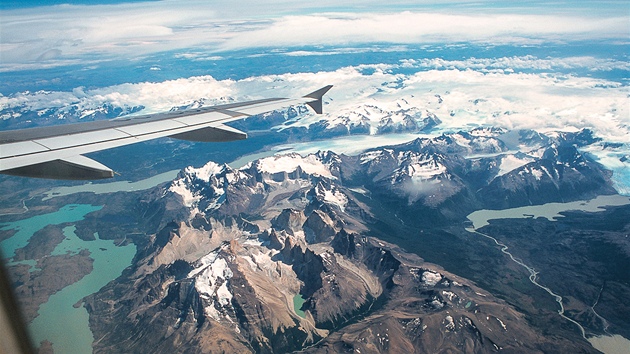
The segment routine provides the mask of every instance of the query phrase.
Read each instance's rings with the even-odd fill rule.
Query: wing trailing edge
[[[200,142],[224,142],[238,140],[243,140],[247,138],[247,133],[241,131],[231,127],[221,124],[220,126],[203,128],[179,134],[170,135],[170,137],[178,139]]]
[[[163,137],[203,142],[221,142],[246,139],[248,134],[223,124],[229,122],[295,105],[307,104],[318,114],[322,114],[322,97],[333,85],[328,85],[299,98],[271,98],[206,107],[198,109],[119,118],[110,120],[0,132],[0,174],[40,178],[85,180],[111,178],[115,174],[111,169],[82,155],[89,153]]]
[[[39,163],[2,171],[3,174],[26,177],[69,180],[90,180],[110,178],[114,176],[114,172],[109,168],[94,160],[88,158],[84,156],[76,156]]]

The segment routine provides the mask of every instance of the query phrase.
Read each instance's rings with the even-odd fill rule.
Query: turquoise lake
[[[42,229],[48,225],[55,225],[70,222],[76,222],[83,219],[89,213],[102,209],[102,206],[97,206],[81,204],[70,204],[65,206],[56,212],[35,216],[30,218],[8,223],[4,223],[0,224],[0,230],[5,230],[14,229],[18,231],[10,238],[0,242],[0,247],[4,258],[12,258],[15,254],[15,250],[26,246],[31,236],[36,232]]]
[[[83,241],[75,233],[75,226],[71,225],[63,229],[65,239],[53,250],[52,255],[75,254],[84,248],[90,251],[90,257],[94,260],[93,271],[77,282],[66,287],[51,296],[48,301],[40,306],[37,317],[28,326],[33,344],[37,346],[43,340],[47,340],[53,343],[53,348],[56,353],[82,354],[92,352],[92,343],[94,339],[88,324],[88,314],[84,307],[72,307],[84,297],[96,292],[109,282],[119,276],[125,268],[129,266],[136,252],[135,246],[131,244],[121,247],[115,246],[113,240],[101,240],[95,232],[96,240],[90,241]],[[0,247],[5,257],[12,257],[16,249],[25,246],[32,235],[46,226],[51,225],[76,222],[83,219],[87,214],[101,209],[101,206],[73,204],[67,205],[56,212],[37,216],[30,218],[0,225],[3,230],[14,229],[19,230],[14,236],[0,243]]]

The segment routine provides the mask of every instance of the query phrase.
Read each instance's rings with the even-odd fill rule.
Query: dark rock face
[[[174,222],[170,222],[156,234],[155,241],[155,246],[159,247],[163,247],[175,237],[179,236],[177,233],[180,226]]]
[[[284,231],[290,234],[294,234],[295,232],[300,230],[302,225],[304,224],[304,216],[302,212],[298,210],[288,209],[284,209],[277,217],[272,220],[272,226],[275,230]]]
[[[356,250],[355,241],[355,235],[351,233],[347,233],[343,228],[339,233],[337,233],[331,243],[331,245],[336,253],[350,258],[354,258]]]
[[[194,216],[192,220],[190,220],[190,223],[193,228],[205,231],[210,231],[212,227],[209,222],[205,217],[205,216],[199,213]]]
[[[525,165],[495,179],[486,187],[479,190],[479,194],[484,203],[494,209],[498,209],[551,202],[561,202],[573,200],[577,198],[591,198],[603,194],[614,194],[615,190],[610,185],[610,173],[595,163],[588,161],[573,145],[563,144],[558,147],[553,146],[545,150],[541,159]]]
[[[324,242],[331,238],[335,233],[335,231],[332,220],[324,213],[318,210],[314,210],[306,220],[303,226],[307,242],[312,243],[317,243]]]
[[[521,132],[518,138],[536,142],[531,154],[511,155],[500,137],[507,132],[489,129],[477,129],[368,151],[358,156],[340,156],[328,151],[306,156],[294,154],[261,159],[239,170],[211,163],[199,169],[187,168],[168,186],[152,194],[153,200],[143,200],[143,208],[160,226],[140,250],[134,264],[121,277],[86,299],[91,329],[98,340],[94,345],[95,352],[122,352],[185,351],[194,353],[227,352],[277,353],[303,349],[308,352],[360,351],[365,352],[492,352],[500,349],[516,352],[566,351],[593,352],[589,344],[558,337],[542,337],[518,310],[466,280],[401,249],[371,236],[371,229],[385,219],[405,224],[401,228],[422,230],[421,225],[447,225],[461,220],[474,209],[573,200],[611,191],[607,172],[574,149],[574,141],[589,142],[588,133],[550,138]]]

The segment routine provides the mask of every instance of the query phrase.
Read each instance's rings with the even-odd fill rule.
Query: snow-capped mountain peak
[[[331,178],[335,178],[331,173],[328,167],[324,165],[317,155],[311,154],[304,157],[296,153],[291,153],[286,155],[274,156],[261,159],[254,162],[254,167],[259,172],[273,174],[283,172],[290,173],[295,171],[299,167],[304,172],[308,174],[316,175]]]
[[[184,205],[190,209],[192,214],[214,210],[222,207],[232,210],[247,210],[260,208],[269,203],[273,203],[272,197],[268,200],[257,196],[268,196],[269,191],[276,190],[280,193],[295,192],[311,185],[311,181],[317,181],[321,179],[334,180],[338,179],[340,158],[332,152],[320,152],[304,156],[294,153],[263,158],[248,164],[237,170],[231,168],[227,165],[221,165],[211,162],[199,168],[189,167],[180,172],[178,178],[171,183],[168,191],[182,199]],[[343,194],[331,190],[321,201],[327,201],[344,208]]]

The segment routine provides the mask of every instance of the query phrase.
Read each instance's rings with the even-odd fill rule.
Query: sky
[[[248,48],[265,47],[285,48],[306,45],[352,45],[370,43],[414,44],[466,42],[492,44],[533,45],[548,42],[560,43],[569,41],[600,40],[628,42],[630,35],[630,6],[624,1],[519,1],[517,5],[510,1],[372,1],[318,1],[315,8],[312,2],[276,1],[203,1],[199,0],[134,2],[122,1],[70,1],[39,1],[2,1],[0,72],[34,69],[68,65],[89,61],[97,62],[117,59],[134,60],[157,53],[194,48],[214,53]]]
[[[92,112],[107,104],[122,107],[144,107],[141,113],[159,112],[204,98],[207,104],[229,97],[236,99],[262,98],[269,95],[286,96],[334,83],[327,119],[336,120],[370,102],[382,107],[397,106],[403,97],[420,109],[437,113],[447,127],[455,129],[478,125],[499,125],[507,128],[572,129],[591,128],[611,141],[622,142],[630,136],[629,80],[630,4],[626,1],[432,1],[378,0],[301,2],[277,0],[263,2],[251,0],[233,1],[170,0],[145,2],[109,1],[77,1],[62,4],[58,1],[1,2],[0,76],[36,82],[31,89],[0,94],[0,119],[10,119],[27,110],[42,112],[46,110]],[[236,67],[248,75],[216,77],[233,60],[228,53],[242,51],[247,59]],[[54,90],[38,91],[38,82],[65,82]],[[378,52],[398,52],[390,61],[372,61]],[[190,76],[178,68],[195,64],[203,69]],[[315,61],[334,63],[320,70],[307,65]],[[116,77],[105,84],[94,84],[93,78]],[[442,95],[445,103],[437,107],[435,95]],[[448,53],[450,57],[432,56],[431,52]],[[349,56],[355,59],[346,63],[338,58]],[[50,68],[69,68],[65,71],[55,71]],[[111,62],[119,63],[121,74]],[[62,81],[71,74],[74,81]],[[302,124],[313,123],[307,117]]]
[[[384,81],[395,80],[408,83],[421,76],[420,71],[432,71],[415,84],[407,84],[401,92],[437,79],[453,81],[435,70],[447,71],[490,89],[500,82],[517,90],[520,85],[536,93],[538,82],[552,83],[570,94],[569,85],[591,90],[599,86],[609,88],[616,103],[603,102],[597,93],[580,93],[581,100],[601,109],[599,113],[580,102],[584,114],[592,117],[608,114],[614,109],[616,115],[627,114],[627,108],[616,98],[625,95],[628,77],[623,77],[630,69],[627,56],[611,55],[604,50],[596,54],[561,52],[577,43],[610,44],[609,48],[630,48],[630,5],[625,1],[434,1],[382,0],[344,1],[321,0],[317,2],[277,0],[263,2],[251,0],[233,1],[178,0],[150,1],[3,1],[0,25],[0,76],[21,72],[27,79],[52,68],[69,68],[73,71],[92,70],[88,76],[77,76],[84,84],[72,82],[73,88],[51,93],[9,92],[0,97],[0,109],[15,107],[34,109],[79,105],[91,109],[107,102],[123,106],[145,106],[147,111],[158,111],[202,97],[219,96],[248,97],[272,87],[281,92],[282,88],[262,84],[272,76],[262,72],[254,77],[228,80],[207,76],[171,76],[166,80],[142,81],[148,74],[134,72],[134,65],[144,65],[158,55],[164,55],[180,65],[197,61],[207,63],[208,67],[225,65],[224,53],[257,48],[259,55],[275,55],[281,64],[282,56],[304,57],[305,64],[314,56],[348,54],[361,58],[369,58],[369,44],[378,46],[375,50],[406,53],[419,48],[470,46],[488,48],[485,58],[478,58],[462,51],[462,59],[433,57],[418,58],[416,54],[397,63],[385,63],[367,74],[355,63],[347,70],[334,67],[314,76],[310,70],[306,77],[317,77],[311,85],[324,85],[336,80],[343,87],[345,78],[340,73],[354,72],[369,85],[382,86]],[[90,75],[107,76],[115,67],[105,68],[102,64],[113,61],[128,63],[117,83],[103,87],[90,85]],[[534,55],[499,53],[489,54],[492,47],[519,48],[534,48],[548,45],[554,49]],[[559,93],[541,94],[536,97],[529,95],[527,112],[533,110],[536,102],[550,102],[558,97]],[[620,80],[596,80],[594,75],[618,72],[622,72]],[[274,80],[301,80],[300,71],[292,78],[279,71]],[[349,84],[355,91],[372,92],[368,86]],[[150,70],[162,71],[161,65],[152,65]],[[295,84],[287,81],[283,87],[293,89]],[[482,76],[471,76],[468,70],[473,70]],[[474,87],[463,81],[457,85]],[[502,97],[500,89],[491,93]],[[402,75],[405,65],[410,71]],[[65,76],[54,71],[50,75]],[[553,113],[562,109],[549,108]]]

